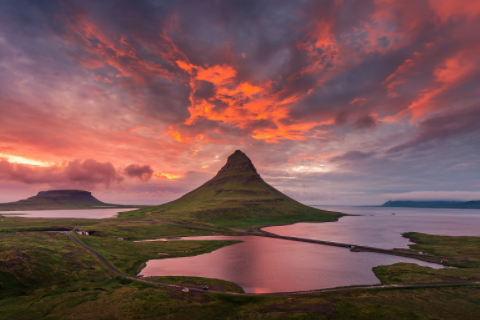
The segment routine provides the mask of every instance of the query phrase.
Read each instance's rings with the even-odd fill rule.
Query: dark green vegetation
[[[35,196],[14,202],[0,204],[0,211],[38,210],[76,209],[87,209],[103,207],[122,208],[128,208],[133,206],[127,206],[104,203],[92,196],[90,192],[75,190],[53,190],[49,191],[41,191]]]
[[[123,218],[119,219],[105,219],[102,223],[98,223],[94,226],[85,226],[78,229],[88,231],[92,236],[97,237],[125,238],[129,240],[137,240],[152,239],[160,237],[176,237],[199,236],[222,234],[222,231],[216,232],[212,231],[167,224],[163,224],[158,222],[149,220],[143,221],[132,220],[131,218]]]
[[[227,281],[216,279],[211,279],[195,277],[177,276],[166,276],[162,277],[149,277],[148,281],[160,282],[161,283],[173,284],[190,287],[197,288],[203,288],[204,286],[208,286],[210,290],[214,291],[227,292],[244,293],[244,290],[236,284]]]
[[[257,226],[275,225],[292,223],[302,221],[314,221],[318,222],[333,221],[343,214],[340,213],[325,211],[306,206],[292,199],[269,185],[260,177],[250,159],[242,152],[238,150],[228,158],[226,164],[215,177],[198,188],[186,194],[177,200],[155,207],[146,208],[124,214],[120,216],[141,216],[149,212],[155,219],[182,222],[188,224],[204,225],[241,230],[246,230],[250,227]]]
[[[480,237],[462,236],[440,236],[412,232],[406,233],[403,236],[409,239],[416,244],[410,245],[410,249],[417,251],[439,256],[445,256],[480,261]]]
[[[8,215],[2,216],[0,214],[0,234],[9,233],[13,233],[19,231],[58,231],[71,230],[77,226],[87,226],[99,224],[101,222],[97,219],[58,219],[36,218],[10,217]]]
[[[237,296],[191,292],[185,294],[179,290],[129,280],[116,276],[102,267],[95,258],[65,235],[54,233],[34,232],[0,234],[0,319],[219,319],[384,319],[477,319],[480,314],[480,287],[393,288],[324,293],[304,295]],[[153,228],[157,228],[156,237],[179,236],[183,234],[209,232],[180,226],[164,225],[149,221],[136,221],[123,218],[98,221],[98,225],[83,228],[99,228],[104,233],[102,237],[88,236],[77,237],[106,257],[116,267],[131,274],[140,260],[163,253],[173,256],[191,255],[213,250],[220,242],[197,243],[192,241],[136,243],[118,240],[114,237],[139,235],[143,232],[154,234]],[[474,252],[480,238],[469,238],[464,246],[459,239],[413,234],[423,252],[430,248],[437,254],[465,254],[471,258],[477,257]],[[235,284],[220,280],[188,277],[156,277],[150,280],[194,287],[210,286],[211,290],[242,292]],[[462,249],[458,253],[454,247],[459,245]],[[454,281],[464,278],[460,274]]]
[[[361,290],[304,295],[238,296],[192,292],[185,293],[178,290],[124,279],[106,271],[94,258],[65,235],[34,232],[0,236],[0,258],[1,282],[0,319],[98,319],[289,319],[477,319],[480,313],[480,287],[454,287],[383,289]],[[209,285],[213,289],[239,290],[235,285],[214,279],[202,279],[186,277],[160,277],[153,280],[197,286]]]
[[[455,262],[449,261],[444,263],[445,265],[457,267],[456,268],[434,269],[426,267],[422,267],[415,264],[400,263],[388,266],[380,266],[373,269],[377,277],[381,280],[382,284],[419,283],[439,282],[480,281],[480,263],[468,262]],[[433,255],[444,256],[480,261],[480,237],[465,237],[439,236],[416,233],[407,233],[403,235],[417,244],[410,245],[411,251],[416,252],[421,252]]]
[[[480,209],[480,201],[469,201],[465,202],[455,201],[388,201],[381,206],[384,207],[405,207],[428,208],[449,208],[470,209]]]

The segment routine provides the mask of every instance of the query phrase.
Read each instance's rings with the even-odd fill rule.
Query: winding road
[[[280,295],[305,295],[319,293],[342,291],[353,290],[399,288],[410,287],[428,287],[451,286],[474,285],[479,285],[480,281],[446,282],[424,283],[399,284],[385,285],[366,285],[347,287],[342,287],[330,288],[308,291],[287,292],[273,293],[263,293],[259,294],[251,293],[239,293],[215,291],[211,290],[206,291],[198,288],[182,286],[177,285],[150,281],[130,276],[123,273],[110,264],[104,257],[94,250],[83,243],[69,232],[65,233],[76,243],[94,255],[107,269],[116,274],[127,279],[135,281],[142,282],[158,286],[164,286],[179,290],[187,288],[191,291],[206,293],[218,293],[232,295],[259,296]],[[324,243],[324,241],[299,238],[287,237],[275,235],[268,232],[265,236],[295,241],[299,241],[346,247],[352,245],[328,242]],[[378,249],[380,250],[389,251],[394,251],[392,250]],[[471,260],[461,260],[464,261],[473,261]],[[248,234],[251,235],[259,235],[257,234]],[[448,258],[454,260],[454,258]],[[419,255],[423,257],[424,255]]]

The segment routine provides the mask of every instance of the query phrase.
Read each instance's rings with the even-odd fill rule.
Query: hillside
[[[83,209],[103,207],[128,207],[126,206],[105,203],[97,199],[88,191],[72,190],[52,190],[50,191],[41,191],[35,196],[26,199],[13,202],[0,204],[0,211],[36,210],[74,209]]]
[[[449,208],[470,209],[480,209],[480,201],[468,201],[464,202],[456,201],[418,201],[403,200],[399,201],[389,201],[383,204],[382,207],[404,207],[427,208]]]
[[[162,205],[140,210],[143,214],[150,212],[154,218],[164,220],[186,222],[194,222],[218,226],[255,226],[291,223],[301,221],[333,221],[342,214],[330,212],[306,206],[285,195],[264,181],[258,173],[251,160],[242,151],[238,150],[229,156],[227,162],[221,169],[216,176],[201,186],[176,200]]]

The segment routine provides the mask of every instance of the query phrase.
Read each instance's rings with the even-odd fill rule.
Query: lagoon
[[[116,217],[119,212],[123,212],[127,211],[136,210],[136,208],[106,208],[102,209],[83,209],[61,210],[37,210],[27,211],[29,210],[21,211],[0,211],[0,215],[8,217],[42,218],[72,218],[95,219],[100,219]]]
[[[249,236],[239,237],[217,236],[183,238],[190,240],[239,240],[243,242],[210,253],[192,257],[149,260],[140,275],[146,276],[192,276],[216,278],[233,282],[239,285],[248,293],[286,292],[365,284],[380,284],[371,269],[375,266],[406,262],[434,268],[442,268],[442,266],[413,259],[368,252],[351,252],[347,249],[322,245],[269,238]],[[480,236],[480,210],[364,207],[326,206],[322,209],[358,215],[341,217],[338,222],[318,223],[298,223],[290,225],[262,228],[266,231],[285,236],[291,236],[370,246],[388,249],[397,248],[407,248],[410,241],[401,235],[406,232],[419,232],[438,235],[452,235]]]
[[[185,240],[240,240],[240,243],[225,247],[210,253],[192,257],[171,258],[150,260],[140,274],[145,277],[156,276],[191,276],[222,279],[236,283],[248,293],[286,292],[365,284],[380,284],[373,272],[371,267],[393,264],[399,262],[407,262],[442,269],[441,265],[419,261],[414,259],[368,252],[351,252],[347,249],[322,245],[262,237],[252,236],[204,236],[183,238]]]

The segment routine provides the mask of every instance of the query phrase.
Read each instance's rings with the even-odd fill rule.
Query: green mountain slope
[[[282,193],[265,182],[257,172],[251,160],[242,152],[238,150],[229,157],[227,162],[213,179],[176,200],[162,205],[140,210],[144,214],[149,211],[154,218],[163,220],[200,223],[217,226],[237,226],[241,227],[291,223],[301,221],[332,221],[342,214],[321,210],[303,205]]]
[[[126,207],[128,206],[123,206],[105,203],[92,196],[91,192],[76,190],[53,190],[49,191],[41,191],[35,196],[15,202],[6,203],[0,204],[0,211],[36,210],[75,209],[84,209],[100,207]]]

